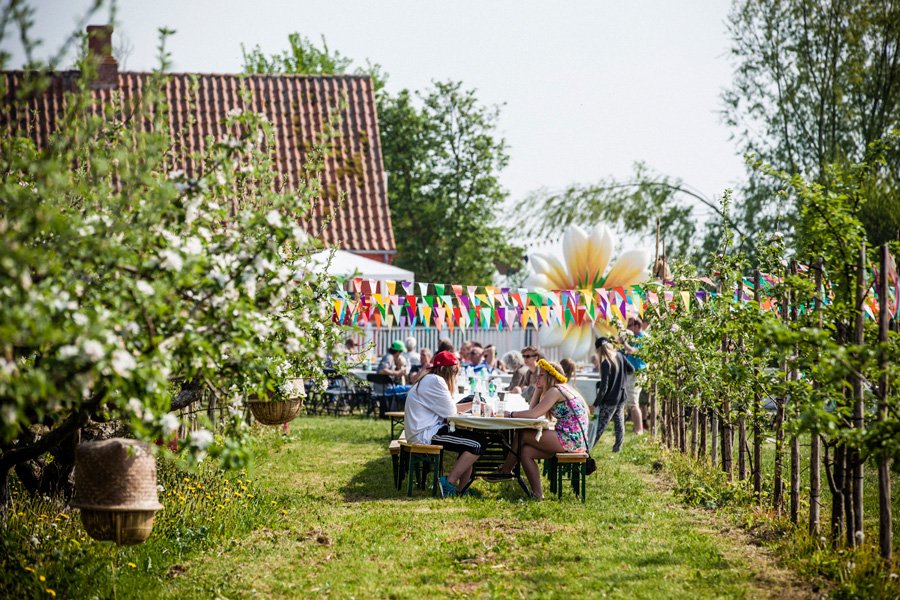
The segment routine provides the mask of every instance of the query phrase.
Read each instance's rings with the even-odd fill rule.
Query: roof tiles
[[[293,190],[304,177],[306,157],[331,117],[340,112],[340,119],[321,173],[322,197],[304,224],[309,232],[330,245],[357,252],[393,253],[395,246],[390,217],[372,80],[365,76],[332,76],[168,74],[164,90],[169,110],[169,123],[175,151],[187,173],[194,173],[197,167],[190,156],[205,149],[208,136],[219,138],[225,135],[225,115],[233,109],[250,110],[266,115],[274,130],[274,159],[279,174],[275,182]],[[45,147],[64,107],[64,92],[78,72],[60,72],[46,92],[28,102],[28,114],[0,112],[0,130],[8,132],[27,130],[39,147]],[[123,110],[142,94],[152,74],[136,72],[119,72],[117,88],[93,90],[94,97],[102,104],[117,103]],[[23,72],[2,72],[9,95],[22,83]],[[335,210],[334,219],[326,218]]]

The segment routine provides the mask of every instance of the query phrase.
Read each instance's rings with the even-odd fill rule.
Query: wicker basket
[[[267,425],[280,425],[289,422],[298,416],[303,405],[303,398],[295,398],[286,400],[251,400],[248,402],[251,412],[258,422]]]
[[[119,438],[80,444],[76,450],[75,479],[75,495],[71,503],[73,507],[80,508],[84,527],[88,534],[99,541],[112,541],[121,545],[137,544],[146,540],[152,529],[154,513],[161,508],[157,494],[156,462],[147,445],[135,440]]]
[[[81,519],[86,532],[94,539],[102,541],[113,541],[119,545],[133,545],[142,543],[150,536],[156,511],[117,511],[81,509]]]

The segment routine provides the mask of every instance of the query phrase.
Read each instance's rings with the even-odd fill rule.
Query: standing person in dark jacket
[[[595,344],[600,360],[600,368],[601,378],[597,391],[594,407],[597,419],[591,428],[591,447],[597,442],[612,418],[614,422],[615,441],[612,452],[619,452],[624,439],[624,408],[626,400],[625,385],[627,376],[633,369],[621,351],[617,351],[608,338],[601,337],[596,340]]]

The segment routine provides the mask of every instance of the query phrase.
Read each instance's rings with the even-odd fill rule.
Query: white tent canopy
[[[415,281],[413,272],[342,250],[327,250],[313,254],[310,261],[317,266],[317,270],[324,270],[330,255],[333,251],[333,256],[326,272],[330,275],[344,277],[357,276],[365,279],[403,281]]]

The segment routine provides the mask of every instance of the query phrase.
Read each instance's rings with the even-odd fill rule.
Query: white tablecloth
[[[454,432],[457,425],[473,429],[490,430],[533,429],[537,431],[536,439],[539,440],[543,430],[548,428],[550,422],[545,418],[515,418],[493,417],[482,417],[467,415],[457,415],[448,418],[449,430]]]

